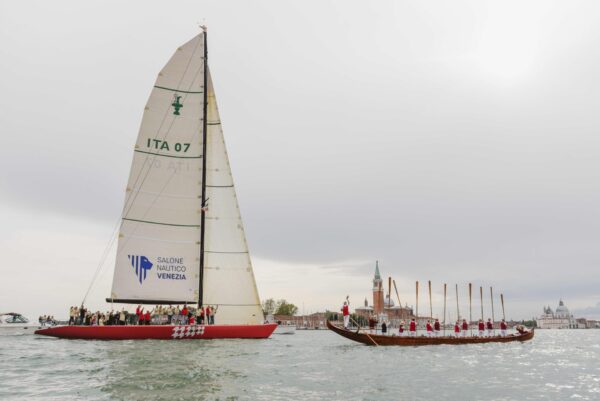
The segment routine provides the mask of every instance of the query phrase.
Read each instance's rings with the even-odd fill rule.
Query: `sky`
[[[0,131],[3,151],[0,160],[0,310],[65,317],[70,305],[80,304],[120,215],[135,142],[144,106],[157,74],[176,48],[198,33],[200,24],[208,25],[210,65],[260,297],[290,300],[304,313],[338,308],[347,294],[355,306],[370,298],[375,261],[379,261],[382,276],[396,279],[402,303],[415,304],[415,281],[421,281],[420,308],[427,308],[426,281],[432,280],[434,315],[441,313],[443,283],[459,286],[460,308],[467,306],[466,283],[494,289],[497,314],[500,293],[504,293],[508,318],[525,319],[540,315],[545,304],[555,308],[561,298],[576,315],[600,318],[600,121],[597,116],[600,99],[600,3],[592,1],[456,1],[274,1],[0,2]],[[102,300],[109,295],[114,257],[112,250],[88,299],[90,307],[105,308]],[[486,316],[491,308],[486,294]]]

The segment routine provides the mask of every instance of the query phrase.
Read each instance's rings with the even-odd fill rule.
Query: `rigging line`
[[[119,228],[122,221],[122,217],[129,212],[139,193],[138,191],[135,195],[128,209],[127,204],[131,197],[126,197],[124,211],[117,221],[115,227],[107,245],[104,250],[90,284],[84,296],[82,303],[84,303],[100,272],[105,262],[109,252],[115,240],[118,236]],[[187,63],[185,71],[181,76],[177,86],[180,86],[196,53],[200,41],[198,40]],[[146,163],[151,156],[156,160],[156,156],[152,156],[148,155],[145,159],[139,174],[135,181],[134,186],[135,187],[145,167]],[[164,115],[158,130],[154,137],[155,140],[158,136],[170,109],[167,109]],[[140,188],[149,174],[151,168],[148,168],[141,183]],[[165,139],[171,130],[174,120],[173,120],[163,139]],[[195,82],[196,78],[189,85],[188,90],[192,87]],[[194,76],[197,77],[200,70],[200,66]],[[205,63],[201,63],[201,67],[206,68]],[[184,101],[187,97],[187,93],[185,96]]]
[[[119,218],[112,231],[111,237],[102,254],[98,265],[95,271],[91,281],[84,296],[81,304],[84,304],[100,272],[103,265],[104,265],[109,252],[113,245],[115,240],[118,236],[119,226],[120,228],[121,219]]]

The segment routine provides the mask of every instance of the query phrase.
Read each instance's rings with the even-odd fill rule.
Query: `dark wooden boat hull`
[[[35,331],[35,334],[68,339],[114,340],[154,339],[167,340],[212,339],[236,338],[241,339],[257,339],[268,338],[276,328],[278,324],[262,324],[258,325],[179,325],[115,326],[61,326],[46,328]]]
[[[348,339],[368,345],[393,346],[413,346],[434,345],[447,344],[451,345],[470,344],[493,343],[501,343],[518,341],[521,342],[531,340],[534,336],[534,330],[528,331],[521,334],[513,334],[502,337],[498,336],[488,337],[453,337],[449,336],[439,337],[429,337],[421,336],[415,337],[374,334],[368,334],[364,332],[343,329],[344,328],[327,321],[327,327],[332,331]]]

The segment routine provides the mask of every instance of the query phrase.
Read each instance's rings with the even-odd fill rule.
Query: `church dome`
[[[555,313],[557,317],[569,317],[570,315],[569,309],[565,306],[563,301],[561,300],[559,301],[559,305],[556,309]]]
[[[384,306],[387,307],[394,307],[395,305],[394,301],[387,296],[386,295],[384,302]]]

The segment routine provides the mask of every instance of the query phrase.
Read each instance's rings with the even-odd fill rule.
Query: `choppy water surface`
[[[369,347],[346,340],[328,331],[299,331],[294,335],[277,335],[268,340],[159,341],[126,341],[122,342],[63,340],[33,336],[0,336],[0,400],[296,400],[562,400],[600,400],[600,330],[539,331],[530,343],[422,347],[418,348],[390,347]]]

